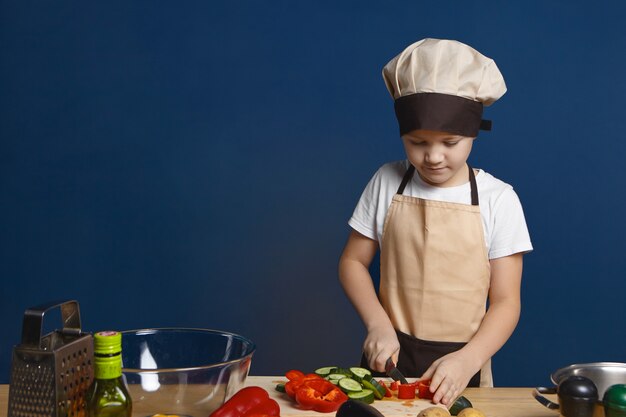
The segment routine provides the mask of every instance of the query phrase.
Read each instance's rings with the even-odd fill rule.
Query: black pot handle
[[[559,409],[559,404],[553,402],[543,396],[542,394],[557,394],[557,387],[548,388],[546,387],[538,387],[533,390],[532,394],[535,399],[540,403],[546,407],[550,409],[557,410]]]

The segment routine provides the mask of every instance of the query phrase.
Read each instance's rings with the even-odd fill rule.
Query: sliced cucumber
[[[452,416],[457,416],[463,409],[472,407],[472,403],[465,397],[463,396],[459,396],[461,397],[458,397],[450,408],[449,411]]]
[[[372,377],[371,371],[367,369],[359,367],[350,367],[349,370],[356,380],[360,382],[360,381],[365,380],[370,380]]]
[[[332,381],[334,380],[338,380],[348,377],[344,374],[334,373],[330,373],[326,378]]]
[[[330,366],[328,367],[322,367],[315,370],[314,373],[320,376],[325,377],[329,375],[336,367],[334,366]]]
[[[347,393],[356,392],[362,391],[363,388],[359,382],[351,378],[347,377],[346,377],[339,380],[338,381],[338,385],[343,391]]]
[[[330,373],[343,374],[350,377],[354,376],[353,375],[352,372],[348,369],[347,368],[335,367]]]
[[[375,401],[375,397],[373,391],[369,389],[363,389],[363,390],[356,392],[351,392],[347,394],[350,399],[360,401],[369,404],[373,403]]]
[[[372,378],[371,380],[362,380],[361,383],[362,384],[364,388],[372,390],[374,395],[376,399],[380,399],[379,400],[383,398],[385,393],[384,387],[381,386],[376,380]]]

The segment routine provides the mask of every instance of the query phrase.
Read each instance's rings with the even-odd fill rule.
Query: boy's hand
[[[391,357],[395,363],[397,363],[400,346],[395,329],[389,325],[382,325],[370,329],[363,345],[363,350],[368,362],[370,369],[380,372],[384,372],[387,360]]]
[[[480,370],[471,365],[473,361],[464,354],[463,349],[444,356],[434,362],[421,377],[420,380],[427,379],[431,379],[430,389],[434,394],[432,402],[437,403],[441,403],[449,407],[455,399],[460,396],[472,377]]]

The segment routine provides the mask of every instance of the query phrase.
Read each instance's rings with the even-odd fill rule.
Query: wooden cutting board
[[[469,388],[462,394],[472,402],[473,406],[484,412],[487,417],[559,417],[558,412],[546,408],[537,402],[532,396],[532,388]],[[301,410],[297,408],[296,403],[286,395],[275,390],[276,385],[288,381],[283,377],[271,377],[249,376],[246,381],[246,386],[257,385],[267,390],[271,397],[277,401],[281,408],[281,417],[296,417],[303,416],[312,417],[333,416],[335,413],[323,414],[308,410]],[[416,417],[421,410],[434,405],[430,401],[417,399],[413,400],[401,400],[395,398],[391,399],[376,400],[372,405],[376,408],[386,417]]]

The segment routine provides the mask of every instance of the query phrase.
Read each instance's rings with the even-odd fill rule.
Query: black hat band
[[[400,129],[400,135],[419,129],[441,131],[469,137],[477,137],[479,130],[491,130],[491,121],[482,120],[483,103],[457,96],[438,93],[416,93],[395,99],[394,106]]]

